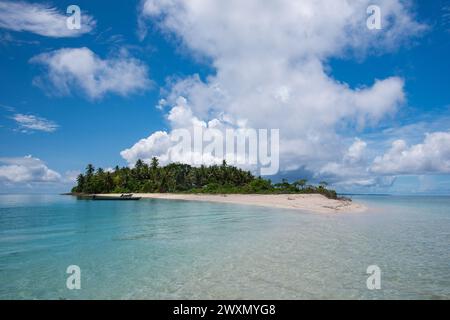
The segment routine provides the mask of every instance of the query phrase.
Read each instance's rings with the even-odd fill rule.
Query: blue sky
[[[192,118],[207,122],[228,115],[237,121],[244,118],[255,128],[281,128],[281,176],[292,177],[303,175],[313,180],[327,179],[341,192],[418,193],[450,193],[450,58],[450,3],[446,1],[393,1],[397,6],[389,6],[386,1],[367,1],[380,5],[386,24],[375,36],[359,24],[367,18],[366,12],[357,8],[346,13],[320,8],[321,2],[306,2],[292,9],[286,1],[272,1],[286,17],[271,17],[269,9],[250,0],[246,9],[231,0],[225,12],[236,12],[239,19],[235,20],[224,14],[217,1],[210,1],[199,8],[182,0],[164,1],[128,1],[18,2],[22,7],[15,9],[11,2],[0,0],[0,192],[31,192],[51,190],[65,191],[71,183],[71,179],[89,163],[106,168],[131,164],[138,157],[162,156],[165,151],[158,148],[159,139],[150,139],[158,130],[169,134],[175,127],[171,111],[181,110]],[[25,24],[21,15],[25,9],[38,8],[37,14],[50,14],[58,21],[66,17],[65,10],[70,3],[81,7],[82,20],[89,16],[88,29],[74,36],[53,26],[40,26],[44,21],[37,19]],[[274,87],[291,93],[275,113],[267,96],[251,93],[253,89]],[[78,72],[90,58],[103,69],[93,73],[97,80],[87,86],[84,78],[92,74]],[[305,32],[312,32],[307,38],[302,38],[304,12],[313,12],[315,20],[306,20]],[[60,60],[71,54],[75,70],[61,66]],[[218,102],[214,92],[218,86],[227,98]],[[120,72],[123,63],[137,72]],[[263,27],[261,16],[272,22]],[[331,115],[326,118],[316,114],[328,111]],[[163,107],[157,109],[160,99],[167,101]],[[41,30],[56,29],[50,36]],[[311,87],[303,82],[311,76]],[[315,96],[305,97],[307,92],[316,92]],[[134,144],[147,138],[139,148]],[[352,21],[350,27],[341,21]],[[120,153],[131,149],[127,156]],[[180,95],[186,100],[180,104]]]

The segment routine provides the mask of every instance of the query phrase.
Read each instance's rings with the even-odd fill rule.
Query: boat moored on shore
[[[133,194],[112,195],[107,195],[87,194],[80,194],[76,195],[78,199],[83,200],[113,200],[132,201],[136,201],[141,199],[141,197],[134,197]]]

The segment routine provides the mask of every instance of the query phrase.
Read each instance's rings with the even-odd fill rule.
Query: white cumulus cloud
[[[57,38],[64,37],[75,37],[89,32],[95,27],[96,23],[93,17],[82,11],[81,14],[81,29],[69,29],[65,23],[69,15],[66,15],[65,12],[61,12],[56,8],[48,4],[29,3],[24,1],[8,1],[0,0],[0,28],[8,29],[14,31],[24,31],[33,33],[44,36]]]
[[[131,147],[121,152],[121,156],[132,166],[139,159],[149,163],[152,157],[156,157],[160,160],[161,164],[166,164],[172,162],[177,162],[195,164],[202,162],[209,165],[222,163],[223,158],[215,156],[212,152],[208,154],[191,149],[185,150],[178,150],[182,134],[189,132],[189,139],[194,140],[194,130],[201,128],[203,136],[208,136],[213,137],[219,133],[223,133],[225,129],[233,129],[238,127],[221,119],[214,119],[208,122],[202,121],[193,115],[192,111],[184,98],[180,97],[177,102],[176,106],[172,108],[167,116],[167,119],[171,125],[172,129],[170,132],[164,131],[158,131],[152,134],[148,137],[140,140]],[[204,142],[204,146],[209,144]],[[244,153],[239,156],[245,156]]]
[[[189,106],[189,113],[184,113],[182,117],[186,126],[198,121],[205,123],[228,119],[234,124],[243,124],[250,128],[280,129],[281,170],[293,170],[306,166],[307,170],[316,171],[342,155],[341,137],[336,128],[375,126],[387,116],[392,116],[405,101],[404,80],[395,76],[382,79],[374,79],[369,86],[352,87],[333,78],[328,71],[327,60],[333,57],[343,57],[349,54],[361,56],[395,49],[400,44],[423,31],[425,27],[416,21],[406,2],[398,0],[383,0],[379,1],[315,0],[294,1],[286,0],[261,1],[181,0],[146,0],[142,6],[141,18],[151,20],[162,32],[174,34],[182,46],[197,56],[208,58],[216,72],[203,80],[195,75],[171,82],[164,98],[164,110],[172,108],[168,119],[171,130],[181,127],[178,119],[171,119],[171,115],[180,113],[178,100],[183,97]],[[379,4],[383,13],[382,31],[369,30],[366,26],[367,8],[370,4]],[[139,150],[140,154],[154,154],[155,137],[149,136],[121,155],[130,160],[131,150]],[[357,145],[348,158],[356,156]],[[172,132],[165,132],[169,137]],[[347,134],[352,134],[351,128]]]
[[[367,179],[367,159],[366,154],[367,143],[359,139],[355,139],[353,143],[346,151],[343,156],[340,157],[341,161],[339,162],[334,161],[328,163],[322,167],[318,173],[320,176],[328,178],[347,178],[351,177],[354,179],[355,177]]]
[[[101,98],[108,93],[113,93],[125,96],[129,94],[139,92],[148,88],[151,84],[148,73],[148,68],[144,63],[123,53],[117,56],[104,59],[101,58],[88,48],[85,47],[81,48],[65,48],[38,55],[32,58],[29,62],[41,65],[45,68],[46,74],[34,79],[34,83],[52,93],[62,95],[80,92],[84,94],[91,99],[97,99]]]
[[[450,132],[436,132],[427,134],[423,142],[418,144],[409,146],[404,140],[397,140],[393,142],[391,148],[383,155],[375,158],[371,167],[371,172],[379,174],[419,174],[442,173],[450,173]]]
[[[397,178],[394,174],[388,175],[374,175],[369,169],[370,163],[373,159],[368,155],[368,144],[363,140],[356,138],[344,153],[340,161],[335,161],[325,164],[316,174],[316,178],[330,182],[335,186],[347,191],[351,190],[355,187],[372,188],[383,188],[390,187],[393,185]]]
[[[42,160],[33,157],[31,155],[23,157],[0,158],[0,181],[8,183],[36,183],[61,182],[61,175],[57,172],[48,168]]]

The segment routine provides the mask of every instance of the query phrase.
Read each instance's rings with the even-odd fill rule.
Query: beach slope
[[[290,209],[321,213],[357,212],[362,212],[366,210],[366,206],[347,200],[339,200],[329,199],[319,194],[272,194],[268,195],[260,194],[223,194],[219,195],[205,194],[184,194],[162,193],[135,193],[133,196],[145,199],[155,199],[174,200],[195,201],[212,202],[259,206],[286,209]],[[101,196],[106,196],[117,197],[117,194],[101,194]]]

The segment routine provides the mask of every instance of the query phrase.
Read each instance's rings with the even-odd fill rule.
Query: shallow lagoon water
[[[371,207],[366,213],[345,213],[331,215],[239,205],[197,202],[158,200],[124,201],[81,201],[69,196],[47,195],[0,195],[0,299],[314,299],[450,299],[450,197],[423,197],[363,196],[353,198]],[[366,284],[368,265],[378,265],[381,269],[382,290],[368,291]],[[67,290],[66,285],[66,267],[77,264],[81,269],[81,290]]]

